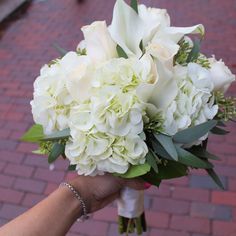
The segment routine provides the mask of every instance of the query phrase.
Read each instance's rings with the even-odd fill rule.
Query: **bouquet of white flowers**
[[[222,184],[214,171],[214,167],[211,161],[218,158],[206,150],[209,133],[223,135],[228,133],[224,128],[224,121],[233,120],[236,114],[234,98],[223,96],[235,77],[222,61],[217,61],[214,57],[208,58],[200,52],[200,44],[204,36],[204,28],[201,24],[190,27],[174,27],[170,25],[170,17],[165,9],[148,8],[144,5],[138,5],[136,0],[131,0],[131,7],[122,0],[117,0],[114,9],[112,23],[107,28],[106,21],[97,21],[87,26],[81,27],[85,38],[80,43],[76,51],[71,51],[44,66],[34,84],[34,97],[31,102],[33,117],[36,124],[24,135],[23,141],[38,142],[39,148],[36,153],[48,155],[48,162],[53,163],[60,156],[70,161],[68,169],[76,171],[80,175],[87,175],[94,176],[109,173],[124,178],[133,178],[140,177],[148,183],[159,186],[162,180],[189,175],[190,169],[205,169],[215,182],[222,188]],[[134,232],[135,228],[139,235],[146,229],[143,202],[143,192],[127,188],[122,191],[118,206],[120,233]],[[194,39],[189,39],[188,34],[195,35]]]

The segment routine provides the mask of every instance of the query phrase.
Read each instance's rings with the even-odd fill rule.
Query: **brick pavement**
[[[47,1],[35,1],[26,9],[25,13],[1,25],[0,40],[0,174],[0,225],[15,217],[39,201],[56,188],[63,178],[71,178],[72,174],[64,172],[66,164],[62,161],[57,162],[55,171],[50,172],[45,158],[30,153],[36,146],[19,142],[19,138],[22,134],[32,123],[29,101],[32,97],[32,84],[42,64],[47,62],[58,55],[51,46],[55,41],[67,49],[74,49],[82,37],[80,27],[95,20],[111,19],[114,0],[86,0],[83,4],[79,5],[76,0],[49,0]],[[236,133],[236,127],[231,124],[229,128],[232,133],[226,137],[215,137],[211,139],[210,149],[221,157],[223,161],[215,163],[227,190],[224,192],[219,190],[204,173],[194,171],[193,175],[188,178],[168,181],[161,185],[160,189],[152,188],[147,191],[145,202],[149,227],[149,231],[146,235],[157,236],[236,236],[236,230]],[[207,32],[204,50],[207,54],[215,53],[218,58],[222,57],[236,74],[236,63],[235,59],[236,47],[235,41],[236,35],[236,6],[234,0],[223,1],[219,0],[197,0],[193,1],[185,0],[180,1],[168,0],[147,0],[143,2],[151,6],[167,7],[175,25],[191,25],[197,23],[203,23],[206,27]],[[85,236],[116,236],[116,208],[112,205],[95,214],[92,219],[82,224],[75,223],[68,236],[80,235]],[[236,83],[228,93],[236,94]]]

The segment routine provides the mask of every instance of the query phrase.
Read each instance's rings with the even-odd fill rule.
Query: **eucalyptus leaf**
[[[170,156],[173,160],[177,161],[178,160],[178,156],[176,151],[175,146],[172,140],[172,138],[166,135],[162,134],[154,134],[154,136],[166,151]]]
[[[63,154],[65,150],[65,146],[62,144],[58,143],[54,143],[51,151],[48,157],[48,163],[50,164],[54,162],[59,156]]]
[[[179,132],[173,136],[173,140],[178,143],[182,143],[187,144],[191,143],[197,140],[202,137],[215,127],[217,125],[217,121],[215,120],[211,120],[196,126],[188,128]]]
[[[124,50],[123,50],[118,44],[116,48],[117,52],[117,53],[120,58],[124,58],[127,59],[128,57]]]
[[[178,154],[178,161],[183,164],[187,166],[193,167],[196,168],[208,169],[213,168],[213,165],[210,163],[201,159],[184,149],[176,145],[176,149]]]
[[[68,53],[68,51],[64,49],[56,43],[53,43],[53,47],[57,50],[61,57],[62,56],[63,58],[64,55]]]
[[[118,176],[124,178],[133,178],[138,177],[144,175],[148,172],[150,171],[151,167],[147,162],[146,163],[139,165],[131,165],[127,172],[124,174],[115,174],[115,176]]]
[[[154,140],[152,140],[152,146],[154,150],[155,153],[159,156],[165,159],[169,160],[173,160],[173,159],[167,152],[160,144],[156,139]]]
[[[229,133],[230,133],[230,132],[218,127],[214,127],[211,131],[211,133],[215,134],[216,135],[225,135]]]
[[[215,155],[210,153],[203,148],[204,147],[199,146],[196,146],[192,147],[192,148],[188,150],[190,152],[196,156],[203,158],[216,160],[220,160],[220,158],[216,156]]]
[[[156,173],[158,173],[157,159],[155,153],[153,153],[153,152],[150,148],[149,151],[147,155],[146,156],[147,163],[151,166]]]
[[[71,137],[70,136],[70,129],[68,128],[66,129],[65,129],[61,131],[57,131],[50,135],[46,136],[40,140],[44,141],[54,141],[63,139]]]
[[[131,5],[130,3],[131,6],[136,12],[138,15],[138,1],[136,0],[131,0]]]
[[[198,58],[200,51],[200,40],[195,39],[193,43],[194,43],[193,47],[189,54],[186,62],[188,63],[193,62]]]
[[[206,170],[209,175],[220,188],[224,190],[225,189],[223,184],[218,176],[213,169],[208,169]]]
[[[144,181],[158,187],[160,186],[161,180],[157,174],[154,170],[151,170],[151,171],[141,177]]]
[[[29,142],[39,142],[44,136],[43,127],[41,125],[37,124],[36,124],[32,126],[21,138],[22,141]]]

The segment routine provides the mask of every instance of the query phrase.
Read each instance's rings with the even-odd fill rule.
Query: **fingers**
[[[134,179],[128,179],[124,181],[124,185],[127,187],[134,188],[132,189],[138,190],[142,190],[146,189],[146,187],[145,182],[141,179],[136,178]]]

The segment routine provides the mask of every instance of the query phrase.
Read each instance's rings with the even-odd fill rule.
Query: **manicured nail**
[[[144,186],[145,189],[149,189],[151,186],[151,184],[147,183],[145,183]]]

